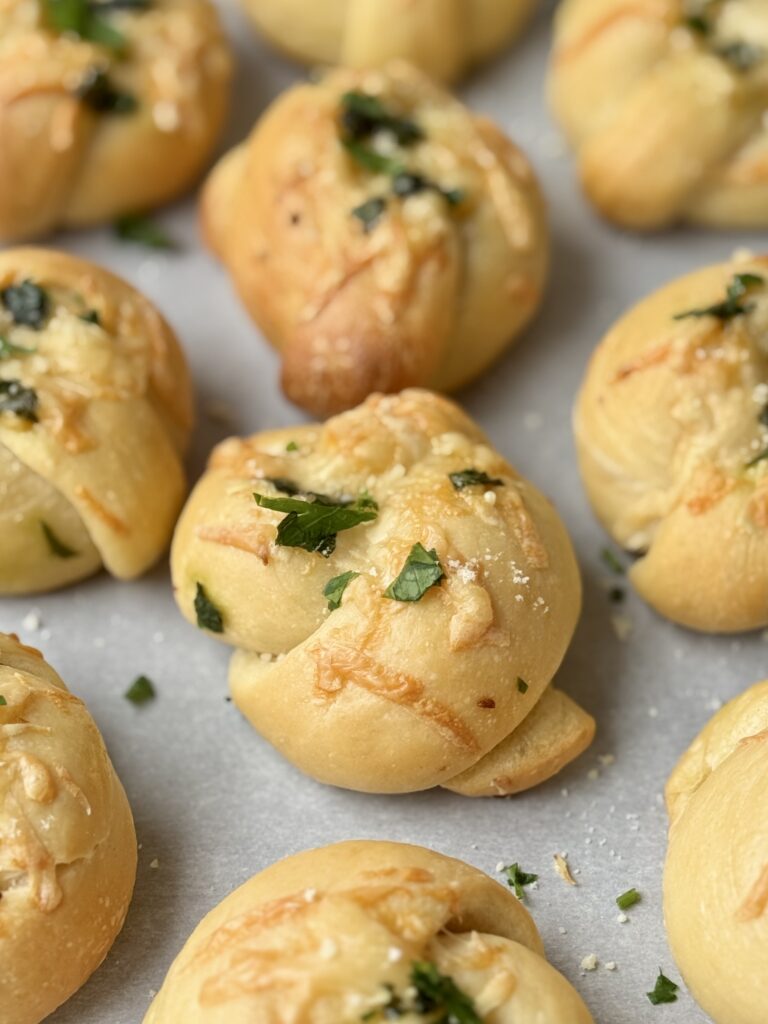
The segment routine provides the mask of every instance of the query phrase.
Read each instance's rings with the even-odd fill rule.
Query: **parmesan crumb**
[[[554,856],[554,865],[556,873],[568,884],[572,886],[578,885],[571,873],[565,854],[556,853]]]
[[[594,971],[597,969],[599,961],[595,954],[591,954],[584,957],[581,961],[580,966],[583,971]]]
[[[158,869],[160,865],[159,860],[158,858],[154,858],[150,863],[149,867],[152,869]]]
[[[609,961],[604,964],[606,970],[610,971],[614,971],[617,969],[617,965],[615,961]]]
[[[22,626],[26,631],[35,632],[40,629],[42,622],[40,615],[37,611],[30,611],[24,618],[22,621]]]
[[[617,915],[617,922],[621,924],[626,924],[629,920],[628,916],[623,912]]]
[[[303,893],[304,900],[308,903],[314,902],[317,896],[317,890],[313,888],[306,888]]]

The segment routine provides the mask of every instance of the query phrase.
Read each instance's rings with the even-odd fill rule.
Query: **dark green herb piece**
[[[92,0],[100,10],[111,11],[130,11],[141,12],[149,9],[152,5],[153,0]]]
[[[401,571],[385,592],[386,597],[403,602],[415,602],[421,599],[428,589],[440,583],[445,575],[435,549],[426,550],[421,543],[416,543],[412,548]]]
[[[631,888],[616,898],[616,903],[619,909],[623,911],[629,909],[636,904],[641,901],[641,896],[636,888]]]
[[[134,96],[115,87],[112,83],[107,72],[101,68],[94,66],[88,70],[75,91],[75,95],[87,106],[96,113],[120,115],[128,115],[134,113],[138,107],[138,102]]]
[[[4,336],[0,335],[0,361],[23,355],[33,354],[36,350],[16,345],[12,343]]]
[[[96,310],[92,309],[83,314],[80,314],[79,319],[87,323],[100,326],[101,322],[100,315]]]
[[[290,441],[286,446],[286,452],[294,452],[299,450],[299,445],[294,441]]]
[[[401,146],[410,146],[424,138],[424,133],[416,123],[409,119],[392,114],[379,98],[361,92],[351,91],[344,94],[341,99],[342,112],[341,121],[346,139],[362,140],[381,130],[392,132]]]
[[[148,677],[142,675],[137,677],[125,693],[124,697],[132,703],[136,705],[142,705],[154,699],[156,695],[155,687]]]
[[[24,280],[20,284],[7,287],[0,292],[0,298],[16,324],[29,327],[35,330],[39,330],[43,327],[48,315],[49,307],[49,302],[47,294],[43,289],[29,280]]]
[[[449,477],[453,486],[457,490],[461,490],[467,487],[474,486],[483,486],[487,487],[498,486],[503,486],[503,480],[489,477],[486,473],[472,468],[469,468],[459,472],[450,473]]]
[[[386,210],[387,204],[387,200],[382,197],[374,197],[356,207],[351,211],[352,215],[361,221],[365,233],[370,232],[376,225]]]
[[[213,603],[208,596],[205,589],[201,583],[197,581],[194,605],[198,627],[214,633],[224,633],[222,613]]]
[[[176,243],[163,229],[147,216],[135,214],[121,216],[114,224],[114,231],[116,236],[124,241],[140,244],[149,248],[161,250],[174,250],[178,248]]]
[[[518,692],[524,694],[528,692],[529,686],[526,681],[522,679],[522,677],[518,676],[516,684]]]
[[[7,706],[7,701],[5,697],[1,694],[0,695],[0,706]]]
[[[68,546],[60,540],[49,525],[44,521],[40,522],[42,531],[52,554],[56,557],[63,559],[68,559],[77,556],[78,552]]]
[[[609,600],[613,603],[620,603],[624,601],[625,597],[625,591],[620,587],[613,587],[608,591]]]
[[[537,881],[539,876],[536,874],[527,873],[521,870],[517,862],[511,865],[503,868],[502,871],[507,877],[507,882],[510,887],[514,888],[516,896],[519,900],[523,900],[525,897],[524,887],[532,884]]]
[[[763,461],[768,459],[768,447],[760,452],[746,463],[745,468],[751,468]]]
[[[761,47],[742,41],[736,41],[715,48],[714,52],[729,64],[737,71],[747,72],[757,65],[766,56],[765,52]]]
[[[323,592],[324,596],[328,599],[328,607],[330,611],[336,610],[340,607],[343,595],[347,587],[351,581],[361,574],[355,571],[349,571],[332,578],[325,586]]]
[[[463,200],[463,194],[461,190],[446,190],[421,174],[403,170],[395,173],[392,184],[392,188],[395,195],[402,198],[406,198],[424,191],[430,190],[438,193],[452,206],[458,205]]]
[[[405,170],[403,164],[399,161],[379,153],[366,144],[354,139],[343,139],[342,144],[353,159],[365,169],[378,174],[387,174],[393,176]]]
[[[762,276],[751,273],[734,274],[726,289],[726,299],[709,307],[689,310],[675,315],[672,319],[699,318],[709,316],[725,321],[750,312],[754,308],[754,304],[741,301],[750,288],[765,284],[765,280]]]
[[[677,993],[679,986],[664,975],[660,968],[653,992],[646,993],[650,1002],[654,1005],[677,1002]]]
[[[442,974],[434,963],[428,962],[416,961],[411,965],[410,982],[416,991],[415,1010],[422,1015],[438,1013],[437,1024],[483,1024],[472,999],[458,987],[450,976]]]
[[[0,380],[0,413],[5,412],[13,413],[21,419],[34,423],[38,421],[37,409],[38,405],[38,395],[33,389],[23,386],[19,380]]]
[[[281,546],[296,547],[328,557],[334,552],[338,533],[377,518],[379,505],[369,496],[364,494],[351,503],[338,502],[316,495],[309,501],[293,497],[283,498],[272,498],[255,493],[254,497],[258,505],[274,511],[285,512],[285,518],[277,525],[277,544]]]
[[[118,53],[122,53],[126,47],[125,37],[101,16],[109,10],[109,5],[96,3],[92,0],[43,0],[44,10],[48,23],[56,32],[73,34],[82,39],[104,47]]]
[[[624,575],[625,569],[619,558],[612,549],[606,547],[601,550],[601,558],[606,567],[614,573],[618,575]]]
[[[685,18],[685,23],[688,28],[700,35],[705,36],[710,35],[711,27],[707,19],[701,14],[695,14]]]

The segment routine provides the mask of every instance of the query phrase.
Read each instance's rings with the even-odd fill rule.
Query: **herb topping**
[[[486,473],[472,468],[469,468],[461,471],[450,473],[449,477],[453,486],[457,491],[472,486],[483,486],[488,487],[503,486],[503,480],[489,477]]]
[[[103,16],[116,11],[144,11],[150,7],[150,0],[43,0],[44,12],[49,25],[55,32],[72,34],[83,40],[97,44],[118,54],[124,53],[127,47],[127,42],[123,34],[111,25]]]
[[[620,910],[625,911],[641,901],[641,896],[636,888],[631,888],[616,898],[616,903]]]
[[[414,994],[399,995],[391,984],[383,985],[388,994],[387,1002],[363,1015],[362,1020],[367,1021],[379,1019],[390,1020],[412,1014],[423,1016],[434,1015],[435,1024],[484,1024],[471,997],[461,990],[450,976],[442,974],[434,962],[414,961],[411,966],[409,981]]]
[[[334,552],[338,533],[376,519],[378,514],[378,505],[366,492],[352,502],[328,498],[322,495],[312,495],[312,500],[304,500],[296,497],[274,498],[255,493],[254,498],[259,506],[286,514],[278,525],[276,542],[279,546],[296,547],[328,557]]]
[[[65,559],[76,557],[78,553],[60,540],[48,523],[41,521],[40,525],[51,554],[58,558]]]
[[[374,228],[386,210],[387,204],[386,198],[380,197],[374,197],[356,207],[351,211],[353,216],[360,220],[363,226],[363,230],[367,234]]]
[[[286,452],[294,452],[299,450],[299,445],[293,440],[288,442],[286,446]]]
[[[677,993],[679,986],[664,975],[660,968],[653,992],[646,993],[650,1002],[654,1005],[677,1002]]]
[[[518,692],[522,694],[528,693],[529,686],[526,681],[522,679],[519,675],[516,683]]]
[[[96,113],[120,115],[128,115],[134,113],[138,107],[138,102],[134,96],[115,87],[112,83],[107,72],[102,68],[95,66],[87,71],[75,91],[75,95],[87,106]]]
[[[344,592],[351,581],[361,574],[352,570],[335,577],[328,581],[323,590],[323,594],[328,600],[328,610],[333,611],[340,607]]]
[[[26,326],[38,331],[43,327],[49,313],[49,301],[47,293],[32,281],[27,279],[18,284],[4,288],[0,294],[0,298],[3,304],[10,314],[15,324],[22,326]]]
[[[154,699],[156,695],[155,687],[149,678],[143,674],[135,679],[124,695],[125,699],[136,705],[142,705]]]
[[[0,695],[0,706],[7,706],[7,701],[5,697],[1,694]]]
[[[411,146],[425,137],[422,129],[412,120],[392,114],[378,97],[355,91],[349,91],[342,96],[341,124],[344,130],[345,138],[352,140],[363,140],[380,131],[392,132],[400,146]]]
[[[209,598],[202,584],[197,581],[194,605],[198,627],[219,634],[224,632],[223,617],[220,611]]]
[[[142,245],[149,248],[160,250],[173,250],[178,248],[175,242],[163,229],[147,216],[135,214],[121,216],[114,224],[115,235],[121,240]]]
[[[610,548],[606,547],[601,550],[601,558],[606,567],[612,572],[617,575],[624,575],[625,569],[617,554]]]
[[[38,406],[38,395],[33,389],[23,386],[19,380],[0,380],[0,413],[5,412],[13,413],[18,417],[32,423],[38,422],[37,410]]]
[[[525,899],[525,894],[524,887],[528,886],[538,881],[538,874],[527,873],[521,870],[517,862],[509,866],[502,868],[502,872],[507,875],[507,882],[510,887],[514,888],[516,896],[521,901]]]
[[[708,307],[686,311],[675,315],[673,319],[678,320],[689,318],[699,318],[711,316],[723,321],[731,320],[737,316],[749,313],[754,307],[754,303],[745,303],[741,301],[751,288],[765,284],[765,277],[752,273],[734,274],[727,287],[725,300]]]
[[[415,602],[421,599],[427,590],[440,583],[445,575],[435,549],[426,550],[421,543],[416,543],[412,548],[401,571],[385,592],[386,597],[403,602]]]

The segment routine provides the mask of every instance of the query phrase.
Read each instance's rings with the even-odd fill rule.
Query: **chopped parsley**
[[[449,477],[454,488],[458,490],[473,486],[481,486],[488,487],[503,486],[503,480],[489,477],[486,473],[472,468],[469,468],[461,471],[450,473]]]
[[[139,675],[124,694],[125,699],[136,705],[142,705],[154,699],[156,695],[155,687],[149,678],[144,675]]]
[[[516,684],[518,692],[522,694],[526,694],[528,692],[529,686],[526,681],[522,679],[519,675],[517,678]]]
[[[441,195],[452,207],[460,204],[464,196],[462,191],[458,189],[444,189],[428,178],[420,174],[403,170],[395,174],[392,183],[392,189],[395,195],[401,198],[405,198],[426,191],[433,191]]]
[[[37,410],[39,401],[37,394],[33,389],[25,387],[19,380],[0,380],[0,413],[9,412],[20,418],[32,423],[38,422]]]
[[[404,166],[400,161],[379,153],[369,145],[356,139],[344,138],[342,142],[349,155],[363,168],[377,174],[386,174],[394,176],[404,171]]]
[[[766,283],[762,276],[752,273],[740,273],[733,276],[726,290],[726,298],[722,301],[711,306],[702,308],[689,310],[675,315],[673,319],[678,320],[689,318],[700,318],[710,316],[725,322],[738,316],[749,313],[754,307],[754,303],[746,303],[741,301],[751,288],[760,286]]]
[[[79,319],[86,323],[93,324],[99,326],[101,325],[101,320],[99,312],[95,309],[91,309],[86,312],[79,315]]]
[[[366,492],[352,502],[331,499],[321,495],[311,495],[312,500],[306,500],[295,497],[275,498],[255,493],[254,498],[259,506],[286,514],[278,525],[276,542],[279,546],[296,547],[328,557],[335,551],[337,533],[376,519],[378,514],[378,505]]]
[[[0,298],[3,304],[10,314],[15,324],[28,327],[38,331],[44,326],[49,312],[49,301],[47,293],[28,278],[19,284],[4,288],[0,293]]]
[[[142,245],[149,248],[160,250],[174,250],[179,247],[166,232],[149,217],[139,214],[128,214],[118,218],[114,225],[114,233],[120,240]]]
[[[41,520],[40,525],[51,554],[60,559],[67,559],[75,557],[79,554],[60,540],[48,523]]]
[[[745,464],[745,468],[749,469],[753,467],[763,461],[768,459],[768,448],[765,448],[760,452],[752,458]]]
[[[413,120],[393,114],[379,98],[368,94],[356,91],[348,91],[341,97],[341,123],[344,130],[345,138],[352,140],[363,140],[380,131],[387,131],[394,135],[399,145],[408,147],[423,139],[425,134]]]
[[[294,452],[299,450],[299,445],[293,440],[288,442],[285,449],[286,452]]]
[[[601,550],[601,558],[603,562],[610,571],[617,575],[624,575],[625,571],[624,566],[617,555],[612,549],[606,547]]]
[[[94,66],[87,70],[80,83],[75,90],[75,95],[87,106],[96,113],[103,114],[126,115],[132,114],[138,109],[138,102],[133,95],[114,86],[107,72],[102,67]]]
[[[426,550],[421,543],[416,543],[412,548],[401,571],[385,592],[385,597],[403,602],[415,602],[421,599],[428,590],[441,582],[445,575],[435,549]]]
[[[438,1013],[438,1024],[483,1024],[472,999],[458,987],[450,976],[442,974],[433,962],[416,961],[411,965],[410,982],[416,991],[415,1006],[418,1013],[423,1014]]]
[[[352,570],[335,577],[328,581],[323,590],[323,594],[328,600],[328,610],[333,611],[340,607],[344,592],[351,581],[361,574]]]
[[[214,633],[224,633],[222,613],[209,598],[203,585],[198,581],[196,585],[196,592],[194,600],[194,605],[198,627]]]
[[[636,888],[631,888],[616,898],[616,903],[620,910],[625,911],[641,901],[641,896]]]
[[[7,701],[5,697],[1,694],[0,695],[0,706],[7,706]]]
[[[664,975],[660,968],[653,991],[646,993],[650,1002],[654,1005],[676,1002],[678,998],[677,993],[680,987]]]
[[[525,872],[520,869],[519,865],[516,861],[514,864],[501,868],[502,872],[506,875],[508,885],[513,888],[517,897],[521,901],[525,899],[525,893],[524,888],[538,881],[539,875]]]
[[[360,220],[363,226],[363,230],[367,234],[373,229],[386,211],[387,203],[386,198],[380,197],[374,197],[356,207],[351,211],[353,216]]]
[[[116,11],[143,11],[149,8],[151,0],[43,0],[44,13],[50,27],[56,32],[72,34],[83,40],[99,45],[118,54],[123,54],[127,47],[127,42],[123,34],[114,27],[104,16]]]
[[[0,335],[0,361],[30,354],[32,354],[37,350],[15,345],[2,335]]]
[[[613,603],[617,604],[623,602],[625,598],[625,592],[621,587],[615,586],[609,589],[608,594],[609,600]]]

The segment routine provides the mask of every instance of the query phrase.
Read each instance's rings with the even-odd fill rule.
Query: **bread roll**
[[[355,841],[304,852],[273,864],[231,894],[200,923],[172,966],[143,1024],[249,1024],[254,1021],[353,1024],[363,1019],[379,1023],[396,1017],[406,1024],[417,1024],[427,1015],[461,1006],[461,1021],[493,1020],[495,1024],[592,1024],[593,1019],[575,989],[545,960],[541,940],[531,917],[512,893],[469,865],[420,847],[380,841]]]
[[[646,298],[617,322],[594,353],[576,405],[575,422],[577,449],[584,483],[595,512],[619,545],[639,555],[628,575],[642,596],[661,614],[689,627],[708,632],[733,632],[768,626],[768,354],[764,342],[768,316],[768,257],[736,259],[683,276]]]
[[[86,577],[103,566],[119,578],[130,579],[146,571],[165,550],[186,490],[182,459],[192,424],[192,393],[187,367],[173,332],[153,306],[131,286],[97,266],[66,254],[34,248],[0,252],[0,594],[27,593],[53,589]]]
[[[768,680],[752,687],[717,713],[682,758],[670,778],[666,792],[671,824],[664,882],[664,909],[670,945],[689,989],[715,1024],[764,1024],[768,970]]]
[[[537,5],[536,0],[432,0],[324,0],[242,0],[243,5],[259,29],[281,49],[300,60],[312,64],[338,64],[360,69],[380,67],[393,59],[407,59],[438,80],[452,81],[494,54],[520,33]]]
[[[396,396],[372,396],[361,407],[318,426],[291,428],[225,441],[215,451],[180,520],[172,547],[172,570],[177,600],[184,615],[235,648],[229,680],[235,702],[262,735],[303,771],[324,782],[361,791],[406,792],[441,785],[472,796],[514,793],[550,777],[591,743],[595,722],[565,695],[548,687],[572,636],[580,608],[580,579],[569,538],[552,505],[497,454],[475,424],[448,400],[415,389]]]
[[[16,637],[0,634],[0,901],[0,1019],[3,1024],[38,1024],[81,987],[103,960],[124,923],[134,884],[137,856],[133,819],[125,793],[110,761],[98,729],[84,705],[71,693],[38,651],[20,644]]]
[[[224,157],[210,177],[203,195],[202,218],[206,240],[228,269],[247,310],[282,357],[282,385],[287,397],[320,418],[352,407],[375,391],[390,392],[415,384],[453,391],[479,375],[525,327],[540,303],[547,269],[549,244],[543,201],[533,171],[523,155],[491,121],[477,116],[412,67],[398,62],[376,72],[337,70],[316,83],[296,86],[279,98],[257,124],[249,139]]]
[[[228,103],[231,56],[211,0],[151,0],[100,6],[96,0],[70,5],[57,0],[0,0],[0,240],[36,239],[58,228],[90,225],[167,202],[191,185],[209,156],[222,126]]]
[[[555,42],[550,74],[550,93],[555,112],[577,156],[579,172],[587,197],[606,218],[631,229],[656,229],[682,220],[722,227],[768,227],[768,6],[764,0],[603,0],[563,0],[557,11]]]

